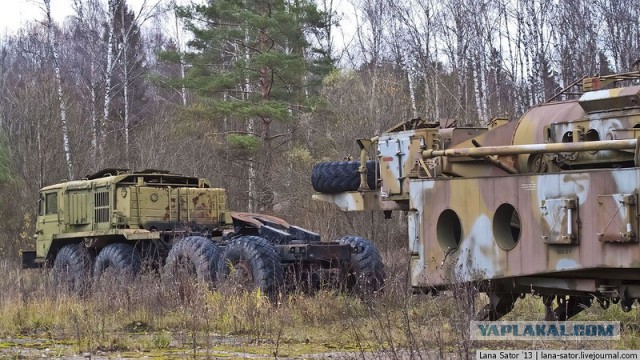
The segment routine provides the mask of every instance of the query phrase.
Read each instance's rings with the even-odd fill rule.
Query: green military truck
[[[212,283],[228,278],[233,271],[233,278],[260,289],[266,294],[274,295],[301,283],[289,279],[305,279],[304,283],[315,288],[328,279],[338,279],[351,290],[377,291],[383,287],[384,269],[379,253],[368,240],[355,236],[346,236],[331,242],[322,241],[317,233],[292,225],[277,217],[261,214],[228,211],[225,189],[213,188],[206,179],[180,175],[158,170],[131,171],[122,169],[106,169],[83,179],[65,182],[45,187],[40,192],[35,251],[23,251],[23,268],[51,267],[55,281],[76,292],[83,292],[90,288],[92,280],[104,275],[122,277],[136,275],[146,263],[172,276],[181,268],[202,280]]]

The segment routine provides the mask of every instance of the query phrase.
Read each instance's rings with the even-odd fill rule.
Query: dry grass
[[[168,281],[153,274],[146,274],[129,283],[101,282],[85,298],[63,293],[50,285],[48,271],[22,271],[14,264],[0,263],[0,271],[5,274],[0,281],[0,339],[21,337],[43,339],[68,345],[66,351],[77,353],[122,352],[169,354],[178,351],[184,354],[207,356],[221,352],[289,356],[299,356],[303,354],[347,351],[354,355],[383,350],[388,358],[437,358],[445,356],[460,358],[475,357],[473,350],[480,348],[577,348],[638,348],[636,329],[639,322],[637,311],[622,313],[616,305],[605,311],[596,306],[581,314],[579,318],[593,320],[622,320],[625,325],[621,341],[580,344],[571,342],[545,343],[471,342],[468,338],[469,321],[479,306],[476,295],[464,287],[455,288],[438,296],[412,295],[408,285],[406,256],[398,252],[384,254],[387,265],[387,284],[385,292],[365,301],[338,292],[322,291],[313,296],[295,293],[280,297],[279,303],[273,303],[256,293],[241,293],[210,289],[203,285],[186,280]],[[540,320],[544,315],[541,301],[530,298],[519,301],[507,319]]]

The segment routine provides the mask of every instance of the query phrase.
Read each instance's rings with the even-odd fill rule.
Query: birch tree
[[[105,151],[104,151],[107,135],[107,127],[109,120],[110,110],[110,106],[112,98],[112,91],[113,73],[115,65],[115,57],[117,53],[114,54],[115,37],[115,22],[116,10],[122,0],[108,0],[108,4],[106,30],[106,36],[107,40],[106,45],[106,63],[104,73],[104,87],[103,108],[100,126],[100,136],[98,146],[98,162],[102,168],[105,158]]]
[[[553,33],[557,63],[562,88],[569,85],[582,76],[593,75],[599,72],[599,52],[597,44],[600,25],[599,19],[594,12],[593,1],[588,0],[569,1],[562,6],[558,6],[553,13]],[[584,26],[585,22],[594,26]],[[574,20],[578,18],[580,22]]]
[[[130,167],[130,132],[133,119],[143,106],[145,88],[142,83],[143,77],[146,73],[145,62],[145,53],[142,47],[142,39],[140,29],[137,23],[137,17],[128,7],[123,0],[118,6],[116,10],[116,31],[118,35],[117,39],[114,45],[118,49],[118,53],[116,66],[118,71],[120,87],[118,94],[121,101],[117,105],[120,109],[120,115],[122,119],[122,131],[124,139],[124,160],[127,167]]]
[[[469,106],[470,102],[469,73],[471,66],[470,62],[471,30],[468,25],[471,21],[470,16],[474,16],[477,14],[470,14],[464,6],[461,6],[460,2],[456,0],[449,0],[443,3],[443,9],[441,13],[442,19],[440,23],[440,31],[443,47],[443,52],[448,62],[455,85],[455,89],[450,93],[453,107],[453,117],[463,122],[468,122],[471,118],[470,116],[472,112]]]
[[[433,0],[413,0],[405,4],[401,3],[395,5],[395,10],[399,15],[405,25],[407,46],[406,50],[414,59],[423,89],[423,104],[424,102],[423,112],[427,117],[436,121],[440,119],[439,103],[439,86],[440,75],[438,54],[435,33],[434,29],[437,29],[437,21],[438,11]]]
[[[72,163],[69,133],[67,122],[66,104],[62,86],[62,82],[58,51],[58,44],[55,35],[54,26],[51,15],[51,0],[43,0],[46,17],[46,25],[48,34],[49,44],[51,51],[51,56],[54,69],[59,107],[60,120],[62,128],[62,137],[63,149],[66,165],[68,178],[69,180],[74,179],[73,165]]]
[[[103,86],[99,81],[102,77],[104,47],[101,46],[103,42],[101,38],[104,12],[99,1],[93,0],[86,1],[74,0],[73,7],[75,14],[72,24],[73,44],[79,61],[74,65],[79,78],[78,85],[81,90],[77,95],[82,99],[81,103],[87,108],[91,138],[90,147],[91,159],[94,164],[98,162],[98,140],[100,131],[99,112],[99,95]]]
[[[632,65],[637,64],[637,60],[640,59],[640,25],[638,19],[640,16],[640,1],[636,0],[596,0],[596,9],[602,16],[602,20],[604,24],[604,32],[603,36],[606,40],[602,46],[611,59],[616,72],[625,72],[633,70]]]

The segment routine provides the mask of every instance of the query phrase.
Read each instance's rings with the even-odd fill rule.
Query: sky
[[[40,20],[44,19],[43,1],[39,0],[0,0],[3,6],[0,12],[0,34],[12,33],[26,23],[35,20]],[[67,16],[72,15],[72,7],[71,9],[72,0],[51,0],[51,9],[52,15],[55,21],[60,22]]]
[[[23,26],[30,22],[44,20],[44,9],[43,0],[0,0],[0,37],[14,33]],[[334,44],[338,53],[345,49],[352,40],[356,31],[354,21],[349,21],[354,18],[354,9],[352,3],[353,0],[334,0],[334,5],[338,14],[342,17],[342,26],[334,31]],[[54,21],[60,24],[64,21],[66,17],[73,15],[72,5],[75,0],[51,0],[51,10]],[[127,0],[130,9],[138,12],[144,3],[148,6],[159,2],[166,3],[167,0]],[[203,1],[201,0],[176,0],[178,4],[186,4],[196,1]],[[172,26],[165,31],[175,31]],[[181,35],[184,39],[188,35]]]
[[[44,17],[43,0],[0,0],[1,7],[0,14],[0,34],[5,34],[14,32],[26,23],[35,20],[42,20]],[[73,0],[51,0],[51,10],[54,21],[60,23],[68,16],[73,14],[72,6]],[[335,3],[341,13],[350,13],[349,0],[337,0]],[[135,10],[139,9],[145,0],[126,0],[130,8]],[[189,0],[182,0],[177,2],[187,3]],[[147,4],[158,0],[147,0]]]
[[[1,7],[0,16],[0,34],[5,34],[14,32],[27,22],[44,19],[43,0],[0,0]],[[51,0],[51,10],[54,21],[60,23],[68,16],[73,14],[72,4],[74,0]],[[128,0],[127,2],[132,9],[138,9],[144,0]]]

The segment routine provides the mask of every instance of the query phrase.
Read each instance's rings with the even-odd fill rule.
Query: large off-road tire
[[[93,257],[87,248],[80,244],[70,244],[64,246],[59,250],[53,263],[52,276],[55,286],[60,289],[82,295],[90,288],[93,263]]]
[[[381,256],[375,247],[369,240],[356,236],[345,236],[336,240],[343,245],[349,245],[356,251],[351,254],[350,266],[347,272],[346,287],[349,291],[363,295],[371,294],[383,290],[385,275],[384,266]]]
[[[140,255],[142,262],[141,268],[141,272],[149,271],[150,272],[159,273],[160,270],[163,264],[163,260],[161,251],[159,245],[159,241],[146,240],[144,241],[137,241],[134,247]]]
[[[222,255],[218,267],[218,281],[222,282],[226,280],[234,285],[238,285],[248,290],[258,289],[272,300],[276,299],[283,284],[283,269],[280,257],[275,248],[268,240],[258,236],[242,236],[232,240],[226,248]]]
[[[316,164],[312,170],[311,180],[314,190],[321,193],[331,194],[349,191],[357,191],[360,185],[360,173],[358,172],[360,165],[360,161],[343,161],[341,162],[325,162]],[[376,181],[376,176],[375,161],[370,160],[366,162],[367,174],[367,181],[369,188],[373,190],[377,188]]]
[[[108,245],[101,249],[96,258],[94,269],[94,277],[97,281],[107,271],[112,272],[117,278],[114,280],[129,280],[136,276],[140,270],[142,261],[139,252],[132,245],[124,243],[114,243]]]
[[[174,277],[183,272],[190,274],[200,280],[211,283],[215,281],[217,268],[221,252],[220,248],[211,240],[205,237],[199,236],[190,236],[178,240],[172,247],[167,257],[164,271],[167,276]]]

